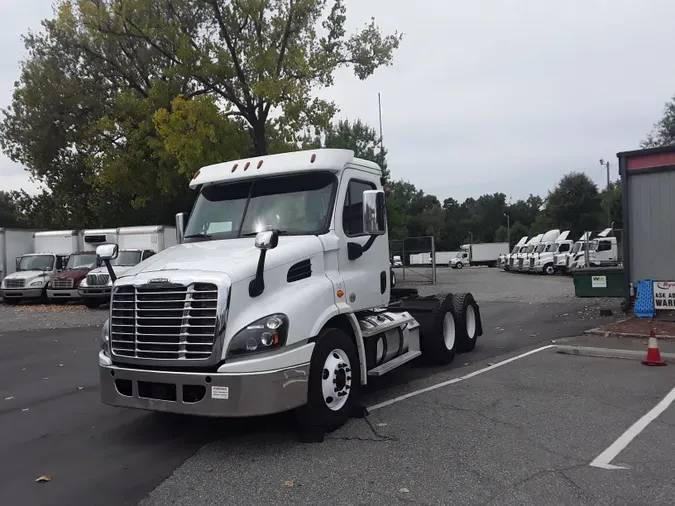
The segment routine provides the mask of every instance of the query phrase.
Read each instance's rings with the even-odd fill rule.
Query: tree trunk
[[[257,155],[268,155],[268,145],[266,137],[265,120],[257,118],[252,122],[252,126],[249,130],[254,146]]]

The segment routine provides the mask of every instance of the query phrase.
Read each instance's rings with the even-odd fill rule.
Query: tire
[[[392,270],[391,273],[391,286],[392,288],[396,286],[396,276],[394,272]]]
[[[308,388],[308,403],[297,410],[298,420],[305,426],[322,428],[326,432],[332,432],[345,424],[352,414],[360,395],[361,383],[359,362],[356,346],[351,337],[342,330],[334,328],[327,328],[321,332],[316,342],[311,361]],[[344,400],[325,394],[335,383],[337,387],[343,387],[341,391],[345,393]]]
[[[551,263],[552,264],[547,264],[544,266],[543,273],[547,275],[551,275],[555,274],[555,268],[553,264]]]
[[[457,333],[456,335],[457,323],[457,318],[454,311],[453,302],[453,295],[449,294],[446,296],[440,296],[438,306],[432,310],[430,315],[420,319],[420,334],[421,348],[424,360],[428,363],[438,365],[447,365],[453,361],[456,353]]]
[[[85,301],[84,304],[88,309],[97,309],[100,307],[101,303],[93,301]]]
[[[463,267],[463,263],[459,262],[456,264],[456,268],[458,269],[462,269]]]
[[[20,301],[18,299],[8,298],[3,298],[3,301],[8,305],[18,305]]]
[[[453,300],[454,311],[457,316],[457,351],[464,353],[472,351],[475,348],[480,329],[478,307],[471,293],[460,293],[454,295]]]

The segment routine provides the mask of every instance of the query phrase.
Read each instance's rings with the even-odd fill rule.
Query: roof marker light
[[[194,175],[193,178],[193,180],[197,178],[200,174],[200,170],[197,170]]]
[[[234,173],[238,166],[238,164],[234,164],[234,165],[231,170],[232,173]]]
[[[263,160],[260,160],[257,165],[257,169],[260,169],[263,163]]]
[[[244,171],[246,171],[250,165],[250,162],[247,162],[244,167]]]
[[[310,161],[310,163],[314,163],[316,159],[316,154],[312,154]]]

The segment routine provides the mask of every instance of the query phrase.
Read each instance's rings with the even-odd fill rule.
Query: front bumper
[[[112,288],[112,286],[102,286],[100,287],[93,287],[79,288],[78,291],[79,297],[83,299],[94,300],[99,300],[107,303],[110,299]]]
[[[47,297],[50,299],[76,300],[81,298],[79,293],[77,289],[47,289]]]
[[[0,290],[0,294],[3,298],[20,300],[25,299],[37,299],[42,297],[43,289],[41,286],[36,288],[5,289]]]
[[[297,408],[307,403],[308,395],[309,363],[276,370],[251,373],[226,373],[178,372],[166,370],[143,370],[113,365],[108,357],[100,351],[99,364],[101,399],[103,403],[114,406],[173,413],[215,417],[241,417],[274,414]]]

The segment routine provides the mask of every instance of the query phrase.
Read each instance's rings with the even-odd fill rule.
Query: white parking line
[[[664,411],[668,408],[671,403],[675,400],[675,387],[651,410],[630,427],[610,446],[593,460],[590,464],[591,466],[609,470],[627,469],[630,468],[626,466],[612,465],[610,462],[638,435],[654,420]]]
[[[367,411],[373,411],[393,404],[424,393],[469,379],[476,376],[533,354],[544,350],[558,347],[555,345],[547,345],[499,362],[482,369],[470,373],[460,377],[455,378],[421,389],[414,391],[392,399],[367,407]]]

